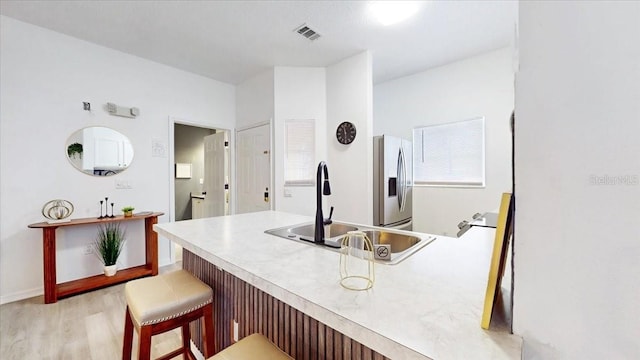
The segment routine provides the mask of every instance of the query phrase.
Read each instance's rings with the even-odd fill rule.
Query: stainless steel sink
[[[314,241],[314,237],[315,223],[303,225],[298,226],[288,229],[289,233],[303,237],[308,241]],[[345,235],[350,231],[358,230],[358,228],[353,226],[348,225],[339,223],[334,223],[329,226],[330,232],[328,237],[331,238]]]
[[[422,239],[416,236],[407,235],[405,234],[395,233],[383,230],[368,230],[363,233],[371,240],[374,246],[378,244],[386,244],[390,245],[391,254],[403,252],[420,243]]]
[[[376,260],[376,262],[384,264],[397,264],[428,244],[436,238],[428,235],[395,230],[385,228],[364,226],[339,222],[334,221],[329,227],[328,235],[325,239],[324,248],[336,251],[340,248],[342,238],[350,231],[354,231],[359,230],[364,232],[374,245],[380,244],[384,245],[386,244],[390,245],[391,260]],[[300,241],[315,245],[314,240],[314,230],[315,226],[313,222],[309,222],[280,228],[266,230],[265,233],[288,239]]]

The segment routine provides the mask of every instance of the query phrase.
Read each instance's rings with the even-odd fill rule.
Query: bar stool
[[[125,286],[125,294],[127,305],[125,320],[123,348],[123,360],[131,360],[134,325],[139,337],[138,360],[149,360],[151,353],[151,340],[152,336],[180,327],[182,328],[182,347],[159,358],[163,360],[170,359],[182,353],[185,359],[196,359],[190,348],[190,322],[203,318],[204,322],[203,331],[204,353],[205,357],[212,355],[214,351],[213,320],[213,292],[211,288],[185,270],[179,270],[157,276],[130,281]]]
[[[272,360],[293,360],[293,358],[288,355],[271,342],[264,336],[261,334],[255,333],[242,339],[236,343],[228,347],[214,356],[207,360],[245,360],[249,359]]]

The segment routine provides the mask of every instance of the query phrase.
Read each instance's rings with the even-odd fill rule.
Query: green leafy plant
[[[119,223],[107,223],[103,226],[99,226],[98,235],[94,243],[94,251],[104,264],[106,266],[115,265],[125,243],[125,231],[120,228]]]
[[[121,211],[125,212],[129,212],[134,210],[135,208],[131,206],[127,206],[121,209],[123,210]]]
[[[76,142],[68,146],[67,151],[69,157],[74,157],[75,159],[75,154],[78,154],[80,158],[82,158],[83,150],[83,145],[79,143]]]

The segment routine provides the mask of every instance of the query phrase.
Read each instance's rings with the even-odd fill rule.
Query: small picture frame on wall
[[[192,176],[192,164],[190,163],[176,163],[175,166],[175,177],[178,179],[190,179]]]

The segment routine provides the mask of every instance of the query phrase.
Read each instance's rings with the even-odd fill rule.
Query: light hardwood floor
[[[121,360],[124,323],[124,314],[126,307],[124,296],[124,284],[121,284],[60,300],[53,304],[44,304],[43,296],[36,297],[0,306],[0,360],[24,359],[33,360],[41,359],[52,360]],[[180,330],[173,331],[152,337],[152,357],[158,357],[179,347],[181,342]],[[160,273],[181,268],[181,263],[161,268]],[[133,356],[137,358],[137,335],[134,330]]]

